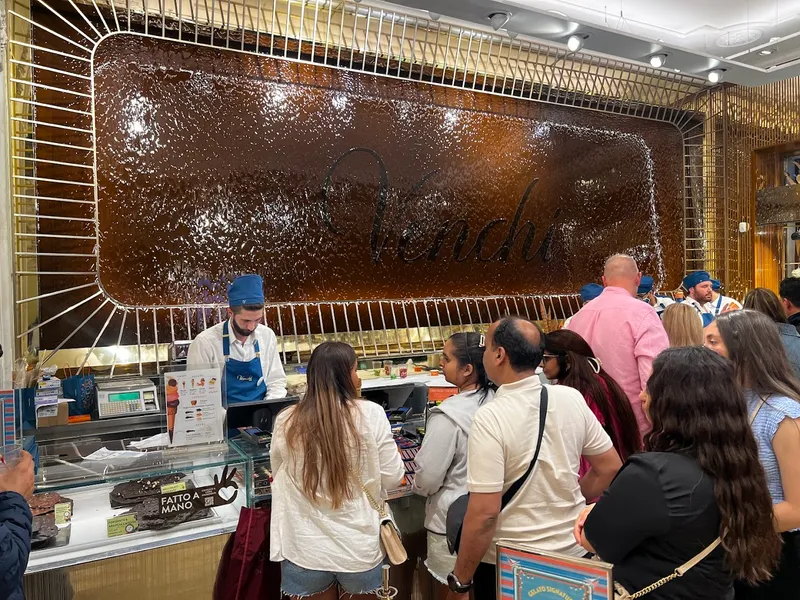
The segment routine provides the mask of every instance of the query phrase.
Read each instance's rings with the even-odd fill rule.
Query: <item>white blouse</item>
[[[306,569],[331,572],[358,573],[370,570],[382,562],[384,555],[379,538],[379,516],[370,504],[356,480],[353,484],[357,492],[353,500],[345,500],[340,508],[333,510],[329,503],[313,503],[303,494],[301,486],[303,457],[290,455],[285,435],[286,418],[295,407],[290,407],[279,414],[274,425],[270,457],[273,472],[270,538],[270,559],[277,562],[287,560]],[[356,411],[356,427],[361,435],[361,479],[374,498],[380,499],[383,490],[393,489],[401,483],[404,473],[401,456],[393,439],[389,422],[381,406],[368,400],[358,400],[353,403]]]

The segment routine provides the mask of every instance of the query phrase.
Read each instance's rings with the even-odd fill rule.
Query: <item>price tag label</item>
[[[55,525],[66,525],[70,523],[72,515],[72,503],[59,503],[54,506],[55,520]]]
[[[161,486],[161,493],[164,494],[168,493],[184,491],[187,489],[185,481],[178,482]]]
[[[107,536],[110,538],[117,537],[133,533],[138,530],[138,522],[135,515],[123,515],[107,519]]]

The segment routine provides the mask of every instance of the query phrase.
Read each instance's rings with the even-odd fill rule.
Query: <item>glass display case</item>
[[[34,517],[34,531],[28,573],[54,569],[231,532],[236,529],[240,508],[251,501],[250,488],[236,484],[237,473],[250,478],[250,460],[226,443],[181,448],[129,450],[129,444],[122,440],[117,444],[73,441],[41,447],[35,494],[30,503]]]

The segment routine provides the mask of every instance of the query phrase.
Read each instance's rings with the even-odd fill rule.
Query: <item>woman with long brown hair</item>
[[[379,516],[360,486],[364,485],[374,499],[380,500],[383,490],[393,489],[403,480],[404,468],[384,411],[378,404],[357,398],[358,381],[356,356],[352,346],[337,342],[325,342],[314,350],[307,366],[307,392],[300,402],[280,413],[274,426],[270,457],[274,480],[272,486],[272,516],[270,532],[271,560],[281,562],[283,594],[295,598],[310,598],[322,600],[375,598],[375,590],[381,587],[381,568],[384,557],[379,538]]]
[[[773,320],[761,313],[748,309],[722,314],[706,328],[706,346],[734,363],[736,381],[744,388],[761,462],[765,471],[773,505],[774,519],[784,541],[780,565],[772,580],[756,586],[743,582],[737,584],[736,599],[795,600],[800,593],[800,459],[800,383],[793,374]]]
[[[800,375],[800,334],[794,325],[789,324],[783,305],[777,295],[771,290],[764,288],[757,288],[749,291],[744,300],[744,308],[755,310],[769,317],[776,325],[790,364],[796,377]]]
[[[577,389],[584,397],[587,404],[611,438],[614,447],[623,461],[633,454],[641,450],[642,443],[637,421],[629,400],[615,380],[605,371],[589,345],[579,334],[568,330],[559,330],[546,335],[542,366],[545,376],[550,380]],[[581,458],[579,477],[583,476],[590,468],[587,459]]]
[[[670,341],[670,347],[695,346],[702,346],[704,341],[703,330],[703,323],[702,318],[698,317],[697,311],[690,306],[680,303],[676,303],[668,306],[662,315],[662,323]]]
[[[648,600],[725,600],[733,598],[733,578],[755,583],[769,579],[781,553],[780,537],[775,530],[766,478],[758,457],[758,448],[749,424],[745,397],[736,382],[732,364],[702,347],[667,348],[654,362],[652,374],[642,395],[643,407],[653,429],[645,436],[645,451],[629,459],[598,503],[584,512],[576,523],[575,534],[583,547],[614,565],[614,580],[632,595],[673,574],[676,569],[696,558],[698,563],[678,577],[665,582],[645,595]]]

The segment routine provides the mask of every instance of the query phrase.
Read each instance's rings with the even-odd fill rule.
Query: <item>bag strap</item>
[[[673,573],[667,576],[634,594],[629,594],[621,596],[625,600],[634,600],[642,597],[669,582],[684,575],[703,560],[721,544],[721,540],[718,536],[712,543],[691,559],[673,571]]]
[[[359,482],[359,485],[362,490],[367,498],[369,503],[374,510],[379,514],[380,518],[386,520],[388,516],[384,508],[380,505],[377,502],[373,496],[369,491],[363,482],[360,476],[354,470],[351,465],[350,469],[351,473],[356,476]]]
[[[769,397],[769,395],[766,397],[760,397],[759,401],[749,416],[749,424],[752,425],[760,410],[766,402]]]
[[[525,473],[503,494],[501,504],[501,511],[507,506],[522,487],[533,471],[539,455],[544,434],[548,407],[548,393],[546,385],[542,385],[540,397],[539,418],[539,430],[536,448],[531,462]]]

